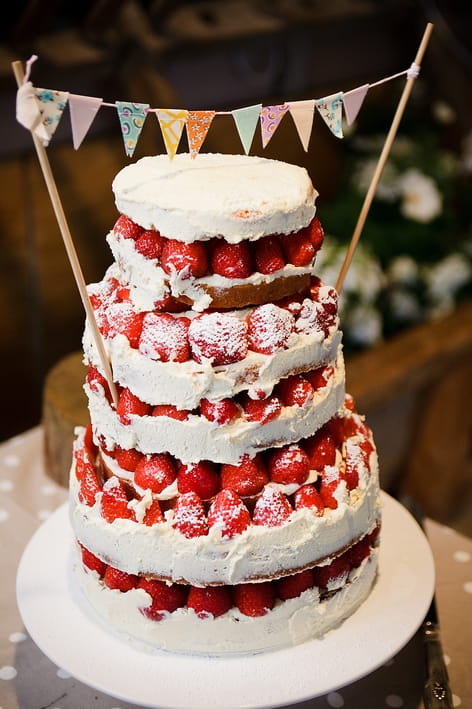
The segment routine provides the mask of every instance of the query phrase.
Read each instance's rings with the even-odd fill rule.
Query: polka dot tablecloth
[[[36,646],[23,626],[16,603],[15,586],[17,569],[24,548],[37,528],[67,497],[66,490],[58,486],[45,475],[42,463],[42,431],[39,427],[0,444],[0,544],[2,579],[0,594],[0,709],[131,709],[136,706],[89,688],[52,663]],[[435,559],[437,582],[437,600],[441,624],[442,641],[453,693],[454,706],[469,709],[472,705],[472,540],[427,519],[426,530]],[[371,674],[355,683],[323,696],[295,705],[300,709],[344,708],[349,709],[418,709],[422,708],[423,646],[419,632],[394,658]]]

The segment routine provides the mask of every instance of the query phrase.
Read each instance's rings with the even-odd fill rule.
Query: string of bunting
[[[38,58],[34,55],[27,61],[24,81],[17,94],[17,120],[36,135],[44,146],[48,145],[60,122],[67,105],[69,106],[73,144],[74,148],[78,149],[86,136],[99,110],[103,107],[113,108],[117,111],[127,157],[132,157],[147,117],[151,114],[155,115],[161,130],[166,150],[170,160],[175,156],[184,130],[186,130],[190,154],[194,157],[198,154],[216,115],[230,115],[233,119],[245,153],[249,153],[257,126],[260,125],[263,149],[267,146],[285,115],[291,115],[303,148],[307,152],[316,110],[336,138],[343,138],[342,118],[344,109],[346,124],[350,125],[355,121],[369,89],[404,75],[410,78],[417,78],[420,66],[413,62],[410,68],[371,84],[367,83],[346,92],[341,91],[321,98],[287,102],[277,105],[264,106],[257,104],[228,111],[151,108],[149,104],[124,101],[104,102],[102,98],[80,95],[64,91],[35,87],[29,79],[32,63]]]

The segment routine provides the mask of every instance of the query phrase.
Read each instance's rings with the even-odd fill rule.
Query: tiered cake
[[[100,283],[89,286],[89,293],[110,360],[119,400],[115,408],[89,328],[85,329],[86,386],[92,424],[77,434],[70,486],[71,518],[78,545],[77,575],[90,602],[114,629],[167,650],[195,653],[248,653],[304,642],[336,626],[365,600],[375,580],[380,519],[377,460],[372,435],[344,388],[345,379],[335,291],[316,278],[315,256],[324,238],[315,210],[316,193],[304,168],[256,157],[206,154],[178,154],[172,162],[167,156],[147,157],[121,170],[112,184],[120,216],[107,238],[115,260]]]

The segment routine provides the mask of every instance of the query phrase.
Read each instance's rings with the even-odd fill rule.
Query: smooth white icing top
[[[209,239],[215,236],[223,236],[228,242],[236,243],[246,239],[255,240],[269,234],[294,232],[308,225],[315,215],[315,201],[317,193],[305,168],[260,157],[243,155],[201,154],[194,158],[185,152],[170,160],[167,155],[147,156],[124,168],[117,174],[112,184],[117,209],[146,229],[158,229],[163,236],[186,242]]]

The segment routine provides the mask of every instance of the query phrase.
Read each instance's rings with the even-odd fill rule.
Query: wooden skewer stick
[[[46,150],[39,138],[31,130],[31,134],[43,175],[69,260],[86,314],[91,327],[95,343],[113,400],[116,408],[118,401],[118,396],[114,382],[110,362],[105,350],[103,341],[87,291],[85,282],[78,257],[64,212],[47,154]],[[18,87],[23,84],[24,76],[23,67],[21,61],[16,61],[11,64]]]
[[[336,284],[336,289],[339,294],[342,288],[347,271],[351,263],[355,249],[359,240],[379,182],[386,162],[394,140],[415,80],[416,76],[409,76],[407,80],[401,96],[388,134],[386,139],[367,193],[356,225],[342,266]],[[414,62],[419,68],[420,66],[434,26],[432,23],[428,23],[416,55]]]

